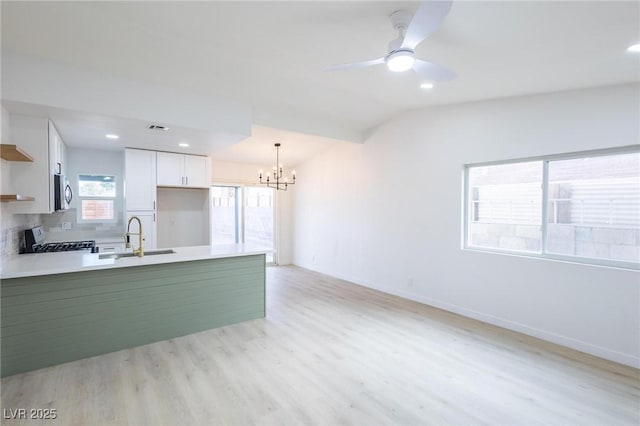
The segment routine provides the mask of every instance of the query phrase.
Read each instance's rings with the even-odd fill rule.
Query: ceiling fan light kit
[[[414,15],[405,10],[394,11],[389,17],[391,21],[393,28],[399,32],[399,37],[389,43],[387,56],[366,61],[337,65],[326,68],[327,71],[336,71],[367,67],[385,63],[391,72],[403,72],[413,68],[420,81],[420,88],[432,88],[434,82],[448,81],[458,77],[455,72],[443,66],[415,58],[415,47],[423,41],[440,27],[448,14],[452,4],[452,0],[436,1],[432,0],[421,3]]]
[[[413,52],[409,51],[399,50],[401,51],[395,51],[389,54],[386,58],[386,63],[389,70],[393,72],[403,72],[413,68],[415,61]]]

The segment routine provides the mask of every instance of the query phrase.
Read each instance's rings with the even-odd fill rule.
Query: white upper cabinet
[[[147,211],[152,211],[156,209],[156,152],[136,149],[125,149],[125,198],[126,210]]]
[[[25,213],[44,214],[53,212],[55,208],[54,199],[54,174],[65,173],[65,158],[66,150],[63,141],[52,122],[44,117],[37,117],[12,114],[9,135],[11,142],[28,152],[33,158],[33,162],[15,163],[10,169],[10,190],[14,193],[34,197],[34,201],[16,203],[12,208],[13,213]]]
[[[210,187],[209,176],[209,157],[188,155],[184,155],[185,186],[190,187]]]
[[[48,124],[48,141],[50,169],[50,174],[60,174],[64,175],[66,170],[66,146],[54,124],[49,119]]]
[[[184,182],[183,166],[184,162],[184,155],[164,152],[157,152],[157,186],[183,186]]]
[[[200,156],[161,152],[157,152],[157,185],[161,186],[180,187],[205,188],[209,187],[209,158],[204,156]]]
[[[59,152],[60,156],[61,164],[61,174],[67,176],[67,150],[66,145],[62,139],[60,139],[61,142],[59,146],[60,150]]]

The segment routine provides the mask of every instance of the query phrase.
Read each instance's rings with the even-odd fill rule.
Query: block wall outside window
[[[468,229],[469,245],[480,247],[528,252],[539,252],[541,245],[541,208],[542,192],[540,184],[542,177],[542,163],[538,161],[497,165],[470,167],[468,174],[471,216]]]
[[[640,257],[640,167],[640,153],[565,160],[549,161],[549,172],[548,225],[547,252],[566,255],[637,262]]]
[[[115,219],[114,206],[114,200],[85,200],[87,199],[81,201],[82,217],[83,220],[106,220],[110,221]]]
[[[109,175],[80,174],[78,177],[78,196],[80,200],[80,213],[78,218],[80,222],[112,222],[116,221],[115,212],[116,185],[115,176]]]
[[[466,247],[540,255],[544,257],[577,259],[590,263],[613,264],[628,264],[636,268],[640,262],[640,154],[636,148],[613,153],[606,151],[558,156],[530,161],[518,161],[495,164],[466,166]]]

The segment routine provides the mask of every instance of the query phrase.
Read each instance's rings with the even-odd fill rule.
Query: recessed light
[[[420,86],[420,88],[425,89],[432,89],[434,86],[434,84],[430,83],[422,83]]]
[[[640,43],[638,43],[631,46],[627,49],[627,51],[632,52],[640,52]]]
[[[106,134],[105,137],[109,139],[113,139],[114,140],[119,139],[119,136],[114,134]]]
[[[181,147],[187,147],[191,146],[187,143],[182,142],[182,143],[177,144]]]

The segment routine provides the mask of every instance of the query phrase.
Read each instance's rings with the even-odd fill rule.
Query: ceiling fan
[[[451,9],[452,0],[443,1],[428,1],[421,3],[414,15],[405,10],[398,10],[389,15],[393,26],[399,33],[399,37],[389,43],[387,55],[372,60],[336,65],[325,68],[326,71],[336,71],[367,67],[385,63],[390,71],[397,72],[402,72],[413,69],[420,78],[420,82],[424,85],[434,82],[448,81],[457,78],[457,73],[441,65],[415,58],[414,50],[418,45],[438,29]]]

